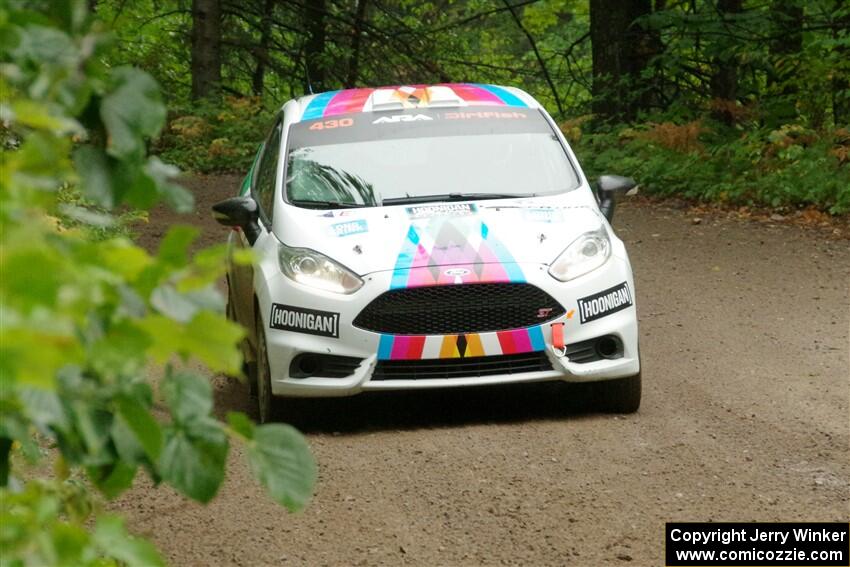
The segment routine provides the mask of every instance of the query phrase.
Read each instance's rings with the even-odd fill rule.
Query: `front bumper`
[[[634,305],[585,323],[580,321],[578,300],[626,282],[633,296],[634,286],[628,260],[613,255],[605,265],[589,274],[569,282],[558,282],[549,275],[545,265],[520,264],[526,282],[542,289],[558,300],[566,310],[566,315],[542,325],[522,330],[520,334],[527,336],[525,350],[545,351],[552,370],[436,379],[371,379],[379,361],[392,357],[394,337],[357,328],[351,323],[371,301],[390,288],[392,272],[378,272],[366,276],[364,286],[357,292],[349,296],[318,292],[295,283],[279,273],[266,280],[268,286],[257,294],[266,334],[273,395],[279,396],[304,397],[348,396],[367,391],[459,387],[556,380],[575,382],[605,380],[635,375],[640,371],[636,311]],[[270,328],[272,303],[283,303],[305,309],[338,313],[338,338]],[[622,357],[578,363],[561,356],[552,347],[552,324],[564,324],[564,342],[568,345],[612,334],[622,342]],[[288,375],[292,358],[302,353],[316,353],[360,358],[362,362],[351,375],[340,378],[311,377],[294,379]],[[503,354],[504,342],[500,343],[497,333],[479,333],[481,354],[491,356]],[[428,336],[421,351],[421,359],[437,359],[452,355],[439,348],[445,337]]]

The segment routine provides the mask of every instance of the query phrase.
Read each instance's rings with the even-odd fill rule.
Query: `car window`
[[[273,215],[275,184],[281,137],[281,126],[279,121],[275,126],[266,144],[257,172],[254,186],[253,195],[259,205],[262,217],[267,221],[271,221]]]
[[[286,196],[290,201],[339,203],[344,205],[379,206],[385,199],[414,198],[456,193],[530,195],[550,195],[572,190],[580,185],[579,178],[556,134],[541,112],[525,109],[501,110],[485,107],[466,107],[462,110],[441,108],[401,110],[396,113],[358,113],[331,120],[312,120],[291,125],[287,160]]]

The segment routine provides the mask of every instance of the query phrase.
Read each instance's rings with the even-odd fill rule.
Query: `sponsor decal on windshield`
[[[339,338],[339,313],[307,309],[294,306],[273,303],[270,318],[270,327],[275,329],[335,338]]]
[[[465,216],[475,214],[477,210],[476,204],[464,203],[446,203],[444,204],[433,204],[419,205],[405,208],[408,214],[411,218],[425,218],[437,216]]]
[[[458,112],[448,112],[444,113],[443,118],[447,120],[485,119],[525,119],[529,116],[524,112],[482,111],[478,111],[468,112],[460,111]]]
[[[578,300],[580,319],[582,324],[599,319],[606,316],[627,308],[633,304],[630,290],[626,282],[595,294]]]
[[[334,224],[330,227],[333,234],[338,237],[341,237],[368,232],[368,227],[367,220],[356,220]]]
[[[431,117],[423,114],[404,114],[400,115],[383,116],[373,121],[372,124],[398,123],[399,122],[428,121],[435,120]]]

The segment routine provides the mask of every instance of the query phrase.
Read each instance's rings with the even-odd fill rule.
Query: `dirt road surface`
[[[592,414],[562,384],[353,398],[297,405],[294,422],[306,433],[320,468],[316,497],[305,511],[293,516],[268,500],[251,476],[238,448],[231,451],[226,483],[213,503],[204,507],[144,481],[114,505],[129,517],[133,530],[153,538],[173,565],[663,565],[665,521],[847,521],[850,516],[850,451],[848,444],[850,244],[797,228],[709,218],[696,225],[682,210],[627,202],[618,209],[614,227],[627,244],[635,272],[643,359],[644,401],[638,414],[626,416]],[[236,177],[192,179],[199,213],[185,217],[159,213],[145,229],[141,241],[152,246],[172,222],[191,222],[203,228],[202,244],[221,242],[227,233],[208,216],[209,204],[236,193]],[[245,385],[218,376],[215,381],[218,411],[250,409]]]

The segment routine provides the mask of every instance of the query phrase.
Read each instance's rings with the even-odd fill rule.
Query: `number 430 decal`
[[[343,118],[341,119],[334,119],[316,122],[309,126],[309,130],[318,130],[331,129],[343,127],[348,127],[353,125],[353,118]]]

